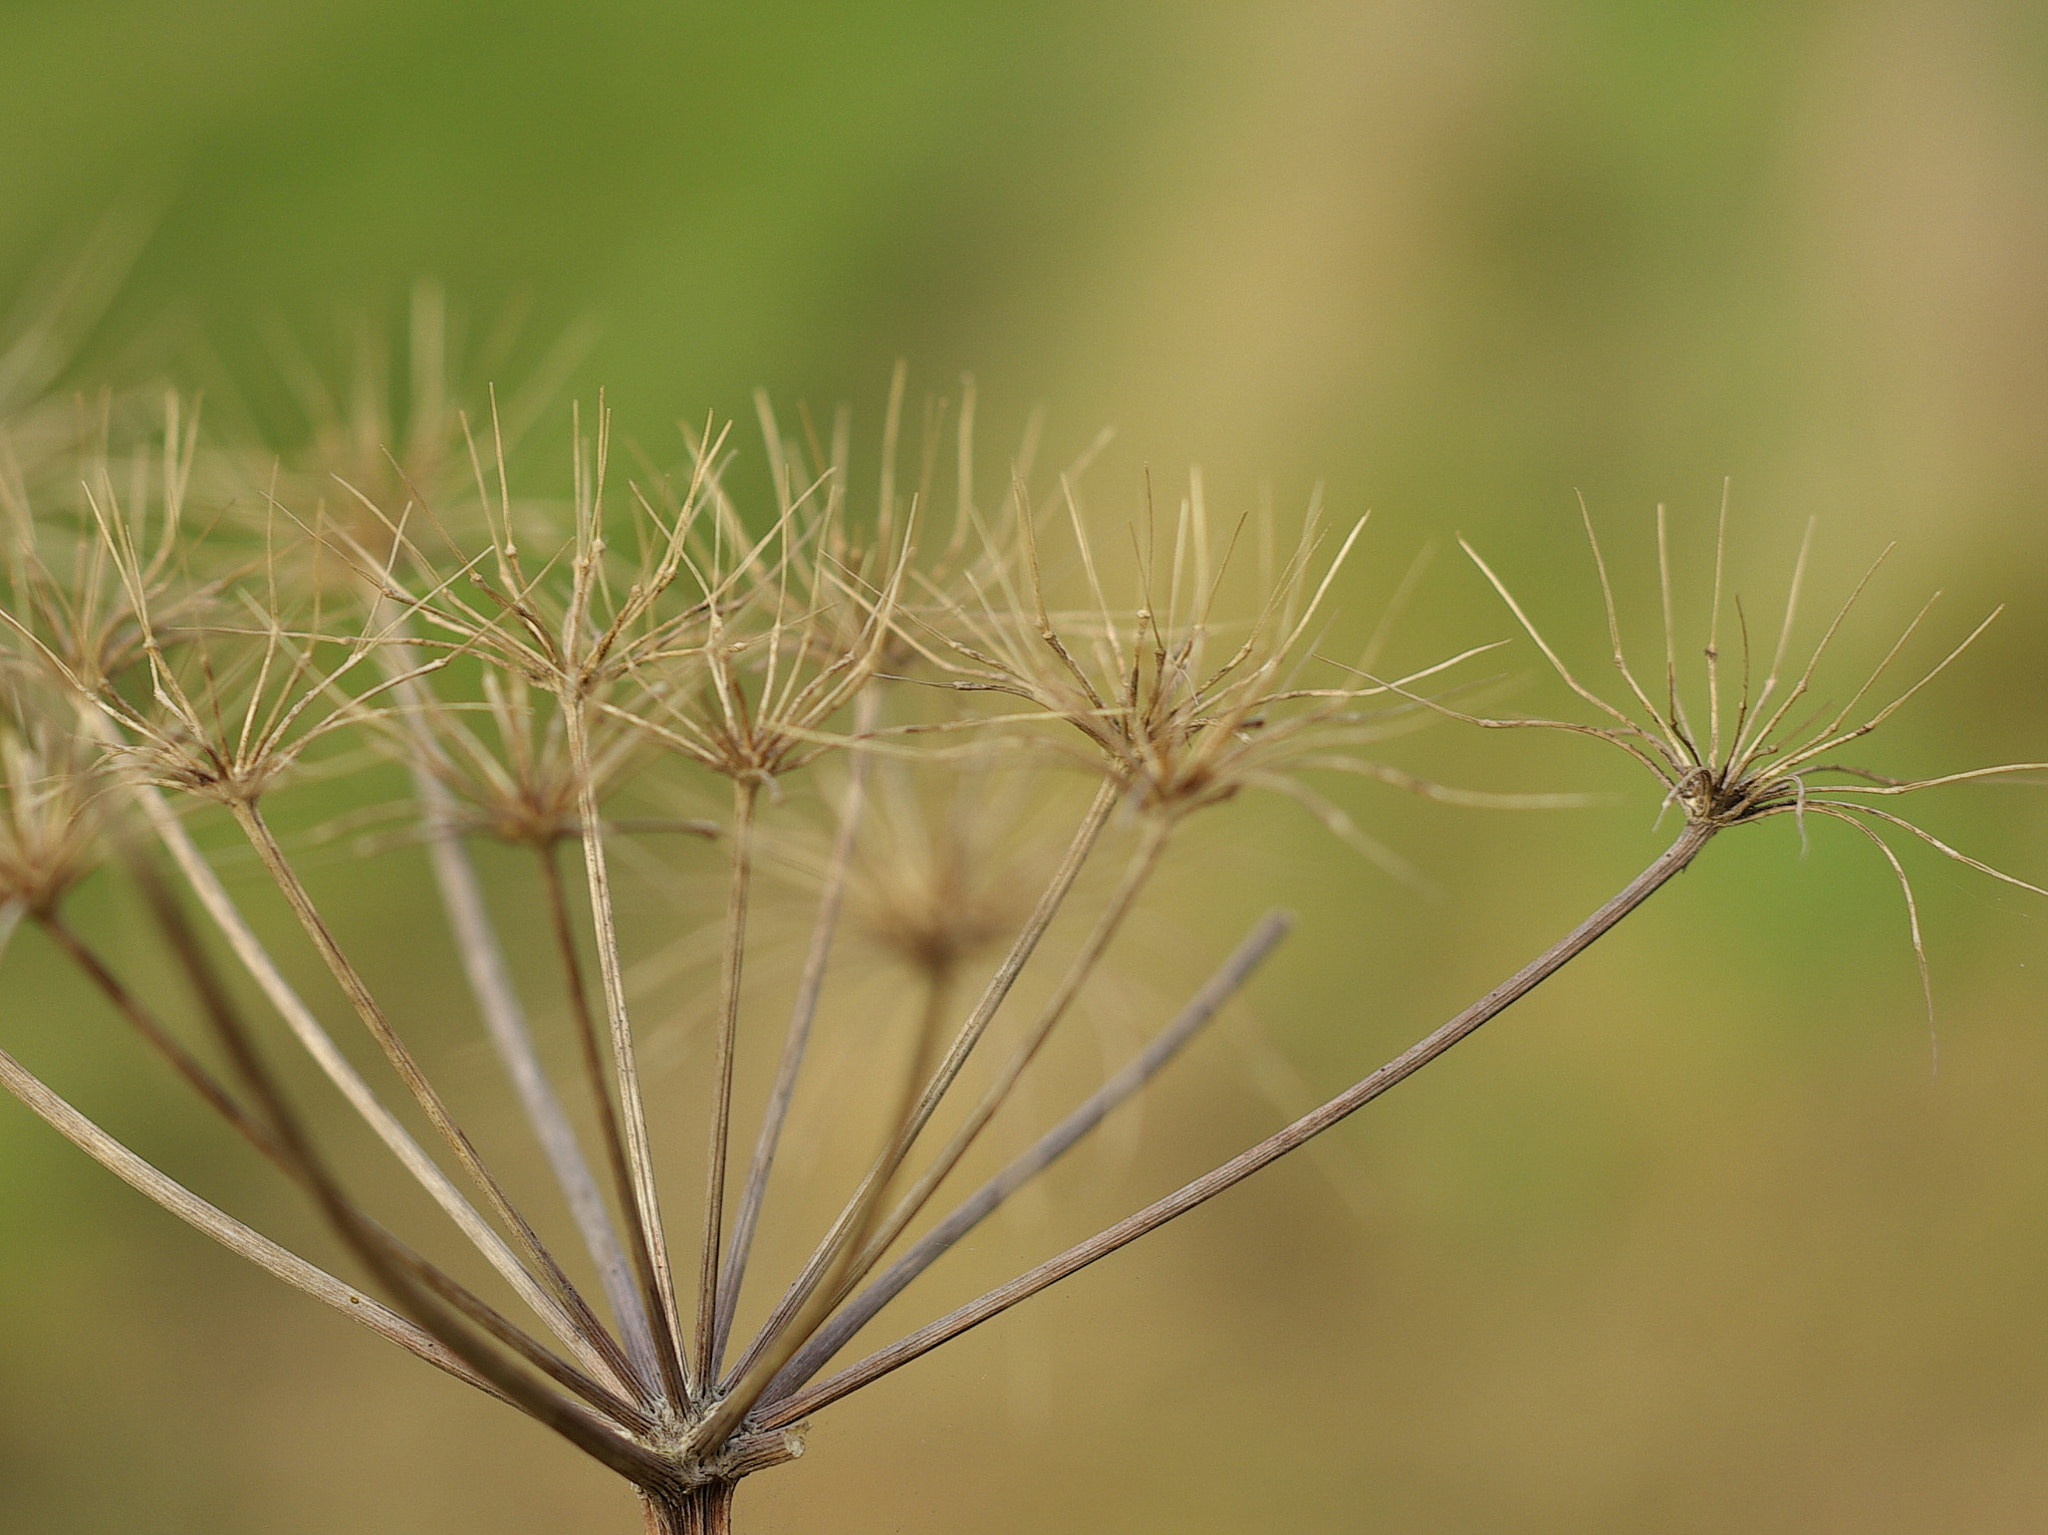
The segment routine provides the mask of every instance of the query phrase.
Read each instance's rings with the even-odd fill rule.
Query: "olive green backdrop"
[[[1903,543],[1845,653],[1869,660],[1932,588],[1940,636],[2011,604],[1977,649],[1869,747],[1871,765],[1909,775],[2048,753],[2048,14],[2010,0],[1802,3],[910,4],[10,2],[0,9],[0,274],[18,292],[82,259],[125,273],[70,376],[203,385],[214,424],[288,446],[307,425],[278,383],[282,337],[336,367],[366,316],[398,316],[415,279],[438,279],[473,337],[523,315],[502,368],[532,372],[557,338],[587,334],[563,397],[607,389],[625,431],[670,456],[675,419],[747,412],[755,385],[874,424],[893,360],[909,359],[914,395],[978,378],[992,463],[1040,403],[1063,452],[1119,427],[1090,484],[1105,518],[1138,504],[1141,467],[1203,463],[1219,507],[1307,500],[1374,515],[1346,612],[1360,625],[1425,542],[1441,546],[1399,645],[1414,660],[1512,631],[1449,537],[1471,536],[1594,672],[1604,639],[1573,495],[1611,529],[1637,635],[1654,645],[1650,516],[1669,502],[1695,608],[1724,477],[1732,481],[1733,586],[1772,613],[1802,526],[1817,517],[1816,592],[1838,596],[1879,547]],[[1716,844],[1697,869],[1547,990],[1297,1162],[818,1420],[805,1461],[742,1490],[747,1525],[777,1531],[1919,1532],[2037,1530],[2048,1511],[2048,905],[1909,847],[1934,971],[1938,1074],[1896,884],[1845,828],[1781,823]],[[463,1534],[631,1529],[631,1500],[562,1445],[211,1251],[11,1107],[0,1104],[0,1526],[44,1535]],[[1373,1067],[1578,920],[1657,846],[1655,796],[1587,743],[1471,737],[1445,726],[1388,754],[1482,787],[1615,791],[1601,808],[1512,817],[1342,788],[1344,805],[1440,888],[1427,902],[1387,881],[1286,806],[1233,809],[1179,853],[1170,898],[1133,941],[1126,995],[1161,1010],[1271,901],[1303,912],[1291,948],[1128,1136],[968,1255],[949,1295],[1052,1250]],[[0,1039],[208,1192],[290,1234],[305,1222],[168,1092],[40,947],[23,940],[0,979]],[[1917,808],[1932,830],[2022,874],[2048,875],[2042,790],[1953,789]],[[328,869],[360,934],[424,921],[376,870]],[[1532,679],[1507,707],[1568,708],[1524,644],[1504,667]],[[529,474],[557,474],[565,416],[533,434]]]

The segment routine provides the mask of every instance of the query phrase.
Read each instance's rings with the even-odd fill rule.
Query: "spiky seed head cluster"
[[[0,472],[0,547],[7,589],[0,620],[7,633],[6,664],[38,674],[63,676],[87,691],[126,686],[144,666],[146,632],[153,622],[190,627],[203,621],[217,597],[224,573],[212,569],[186,524],[185,506],[197,445],[198,422],[173,394],[164,401],[160,434],[116,450],[106,424],[83,453],[68,495],[46,485],[35,492],[16,472]]]
[[[318,740],[373,716],[389,680],[364,684],[355,674],[389,640],[388,626],[372,622],[331,627],[323,581],[300,584],[283,581],[279,546],[299,543],[296,528],[271,515],[254,543],[232,519],[201,534],[192,529],[186,508],[197,444],[197,424],[172,396],[166,402],[160,440],[117,457],[102,439],[83,465],[77,504],[66,517],[6,494],[8,600],[0,609],[7,640],[2,666],[36,681],[14,698],[47,710],[151,783],[230,803],[254,803]]]
[[[647,736],[605,716],[592,723],[587,761],[579,766],[571,754],[560,709],[551,696],[534,687],[522,675],[486,666],[475,671],[476,694],[468,699],[450,698],[453,668],[432,678],[421,677],[402,708],[380,722],[376,739],[400,764],[429,773],[452,798],[457,825],[509,844],[547,847],[582,835],[581,791],[587,781],[601,804],[648,758]]]
[[[16,904],[32,915],[53,910],[63,895],[87,875],[102,857],[101,799],[92,761],[75,737],[54,726],[51,711],[11,704],[0,728],[0,880],[0,908]]]
[[[848,554],[834,520],[838,502],[821,481],[789,497],[766,533],[750,533],[720,481],[729,461],[723,433],[698,440],[690,479],[680,493],[630,484],[631,514],[619,520],[606,507],[610,425],[601,413],[594,438],[578,447],[572,533],[564,546],[534,560],[515,537],[500,440],[494,435],[496,483],[490,486],[478,455],[479,493],[493,517],[486,547],[465,551],[424,507],[378,508],[386,548],[351,540],[350,558],[381,599],[406,615],[413,644],[442,658],[473,656],[511,680],[486,704],[504,742],[520,744],[528,770],[542,761],[521,686],[549,695],[587,731],[602,718],[730,778],[761,784],[801,767],[834,744],[825,728],[872,676],[888,627],[887,613],[908,545],[877,588]]]
[[[1033,849],[1040,845],[1026,826],[1030,811],[1013,776],[970,771],[957,777],[951,794],[920,794],[893,762],[877,768],[875,834],[862,849],[849,886],[849,914],[866,941],[914,973],[946,978],[1004,941],[1028,915],[1030,891],[1043,879],[1044,870],[1033,868]]]
[[[1313,506],[1295,547],[1278,571],[1263,576],[1249,617],[1233,620],[1218,610],[1232,562],[1254,558],[1241,548],[1248,517],[1220,539],[1215,535],[1198,473],[1181,502],[1170,537],[1159,538],[1148,517],[1141,533],[1134,528],[1137,602],[1113,607],[1074,485],[1063,478],[1059,510],[1047,518],[1018,482],[1007,504],[1007,520],[985,538],[987,557],[962,571],[957,593],[937,593],[919,623],[904,630],[956,690],[1009,695],[1078,732],[1094,761],[1146,808],[1173,817],[1230,799],[1246,787],[1276,790],[1328,811],[1289,774],[1311,753],[1378,739],[1389,721],[1360,712],[1362,701],[1394,692],[1386,683],[1337,680],[1315,686],[1316,645],[1328,595],[1365,527],[1361,518],[1329,554],[1319,511]],[[1065,523],[1085,586],[1088,606],[1062,609],[1049,598],[1040,519]],[[1410,687],[1479,652],[1470,651],[1402,679]],[[1378,655],[1378,636],[1357,668],[1324,667],[1331,673],[1368,671]]]
[[[1676,806],[1691,825],[1710,832],[1782,816],[1814,816],[1845,823],[1874,844],[1901,885],[1924,990],[1929,976],[1916,899],[1905,870],[1880,828],[1903,830],[1950,859],[2032,893],[2048,891],[1968,856],[1907,819],[1868,802],[1961,782],[2010,779],[2048,771],[2048,762],[2009,763],[1908,781],[1828,759],[1880,728],[1969,649],[1999,615],[1996,609],[1917,675],[1885,697],[1882,687],[1941,595],[1930,597],[1839,706],[1811,709],[1815,679],[1849,616],[1892,551],[1882,550],[1823,628],[1802,662],[1792,649],[1814,529],[1809,521],[1790,575],[1778,632],[1760,682],[1745,614],[1724,585],[1728,509],[1724,500],[1717,524],[1708,621],[1699,676],[1682,676],[1665,512],[1657,509],[1657,535],[1664,646],[1661,672],[1648,687],[1626,656],[1608,565],[1586,508],[1580,512],[1600,585],[1614,674],[1626,691],[1627,701],[1617,704],[1583,682],[1561,658],[1508,586],[1468,543],[1465,550],[1566,687],[1600,714],[1603,723],[1537,718],[1457,717],[1485,727],[1555,729],[1600,738],[1621,749],[1656,777],[1666,806]],[[1729,609],[1733,608],[1736,655],[1726,655]]]

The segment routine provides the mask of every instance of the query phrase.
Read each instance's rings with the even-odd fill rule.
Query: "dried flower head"
[[[648,758],[646,735],[606,716],[592,722],[588,764],[580,769],[571,757],[565,725],[556,700],[519,675],[491,667],[449,667],[405,690],[403,706],[383,719],[378,741],[397,761],[432,778],[449,799],[447,818],[456,830],[475,831],[509,844],[545,847],[582,835],[580,800],[586,775],[600,804]],[[465,698],[456,684],[474,682],[474,694]]]
[[[1941,595],[1931,596],[1838,707],[1811,707],[1815,679],[1841,628],[1892,550],[1887,545],[1849,593],[1801,662],[1791,651],[1814,527],[1809,522],[1790,576],[1781,623],[1760,683],[1743,605],[1724,590],[1727,511],[1725,500],[1718,519],[1707,630],[1691,708],[1680,669],[1665,513],[1658,508],[1657,532],[1664,653],[1661,686],[1649,690],[1626,658],[1609,571],[1589,514],[1580,508],[1600,585],[1615,674],[1627,690],[1629,703],[1616,704],[1583,683],[1566,665],[1501,578],[1468,544],[1467,553],[1566,686],[1605,717],[1602,724],[1553,719],[1460,717],[1484,727],[1556,729],[1600,738],[1625,751],[1658,779],[1666,806],[1676,806],[1702,838],[1725,828],[1783,816],[1818,816],[1846,823],[1876,846],[1900,884],[1924,987],[1927,963],[1913,888],[1881,828],[1902,829],[1954,861],[2029,892],[2048,894],[2044,889],[1964,854],[1914,823],[1868,802],[1961,782],[2010,780],[2016,775],[2048,771],[2045,763],[2010,763],[1907,781],[1829,759],[1882,726],[1967,650],[1999,615],[1996,609],[1916,677],[1876,704],[1872,701]],[[1724,656],[1724,614],[1733,607],[1736,657]]]
[[[61,724],[62,712],[51,706],[25,705],[17,690],[9,689],[0,708],[0,853],[0,906],[15,905],[32,914],[48,911],[98,863],[102,854],[99,795],[93,772],[92,752]]]
[[[877,764],[873,834],[862,846],[848,886],[849,917],[867,942],[913,973],[949,976],[1006,940],[1028,914],[1030,889],[1047,871],[1034,867],[1037,842],[1027,829],[1026,783],[969,762],[939,787],[915,781],[902,763]]]
[[[174,394],[165,398],[160,436],[117,453],[105,422],[78,463],[78,477],[71,486],[33,485],[0,457],[0,543],[8,592],[0,617],[7,634],[6,653],[16,667],[69,679],[88,692],[121,686],[143,662],[148,623],[190,625],[212,610],[226,571],[209,566],[187,524],[185,508],[197,443],[198,423]]]
[[[955,690],[1009,695],[1034,706],[1021,720],[1054,718],[1080,734],[1086,759],[1143,808],[1173,820],[1255,788],[1287,796],[1391,875],[1420,884],[1419,872],[1301,778],[1306,771],[1363,777],[1431,798],[1505,808],[1541,808],[1583,803],[1579,796],[1490,794],[1438,785],[1359,753],[1427,722],[1427,711],[1402,694],[1495,647],[1480,645],[1387,683],[1369,676],[1425,562],[1417,561],[1355,665],[1336,664],[1318,651],[1328,600],[1366,525],[1360,517],[1327,558],[1319,504],[1313,504],[1291,554],[1273,568],[1271,512],[1240,518],[1225,540],[1216,536],[1198,470],[1180,503],[1170,539],[1160,537],[1150,514],[1130,531],[1137,601],[1125,608],[1113,607],[1072,476],[1062,476],[1060,498],[1090,606],[1061,610],[1050,601],[1038,520],[1022,481],[1014,482],[1005,520],[985,535],[985,554],[960,570],[952,593],[934,584],[932,602],[901,627]],[[1233,575],[1250,590],[1249,617],[1231,619],[1224,610]],[[1250,531],[1257,553],[1240,549]]]

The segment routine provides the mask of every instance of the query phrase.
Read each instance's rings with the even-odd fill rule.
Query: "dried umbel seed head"
[[[696,654],[702,647],[707,601],[688,592],[689,543],[706,506],[704,467],[667,518],[637,493],[630,527],[612,530],[605,502],[610,423],[601,409],[594,440],[577,430],[573,461],[575,488],[566,528],[551,532],[536,559],[517,534],[501,436],[493,435],[494,463],[487,470],[483,450],[469,444],[485,533],[472,541],[442,520],[434,506],[409,498],[389,507],[360,492],[356,502],[372,521],[371,533],[332,523],[319,530],[376,600],[406,617],[406,641],[431,653],[475,655],[581,707],[636,669]],[[609,535],[620,532],[638,557],[619,554]]]
[[[1625,654],[1608,568],[1589,515],[1580,508],[1602,593],[1614,671],[1628,698],[1617,705],[1582,682],[1559,656],[1500,577],[1467,545],[1467,552],[1565,685],[1604,717],[1604,724],[1548,719],[1459,717],[1488,728],[1558,729],[1602,739],[1626,752],[1658,779],[1667,806],[1676,806],[1700,835],[1779,816],[1817,817],[1845,823],[1874,844],[1900,883],[1923,984],[1927,985],[1927,961],[1912,887],[1882,828],[1902,829],[1949,858],[2008,884],[2042,895],[2048,892],[1962,853],[1914,823],[1869,802],[1960,782],[2004,781],[2048,771],[2048,763],[2011,763],[1906,781],[1828,759],[1876,730],[1963,654],[1999,615],[1996,610],[1884,701],[1884,684],[1941,595],[1930,598],[1837,707],[1800,711],[1835,640],[1891,549],[1880,554],[1822,630],[1802,663],[1792,649],[1813,530],[1810,522],[1788,581],[1781,623],[1760,682],[1746,619],[1724,584],[1727,508],[1719,516],[1702,672],[1693,680],[1681,676],[1664,510],[1658,510],[1657,527],[1664,648],[1662,686],[1646,687]],[[1728,608],[1736,608],[1734,656],[1724,654]]]
[[[1360,775],[1431,797],[1502,806],[1559,805],[1559,796],[1487,795],[1447,789],[1357,754],[1357,749],[1413,729],[1425,712],[1402,694],[1493,646],[1479,646],[1387,684],[1369,676],[1388,633],[1384,622],[1352,666],[1316,654],[1328,599],[1363,531],[1361,518],[1326,559],[1320,516],[1313,506],[1292,553],[1274,569],[1269,525],[1247,538],[1247,517],[1222,538],[1213,531],[1200,476],[1195,474],[1168,539],[1134,529],[1136,604],[1113,607],[1073,483],[1062,481],[1062,516],[1091,606],[1060,610],[1049,598],[1040,517],[1019,482],[986,557],[963,567],[953,583],[898,626],[953,689],[1022,698],[1033,709],[1011,723],[1052,718],[1079,735],[1087,759],[1144,810],[1171,820],[1256,788],[1289,797],[1398,878],[1416,872],[1300,778],[1304,772]],[[1226,591],[1235,586],[1237,617],[1226,611]]]
[[[436,782],[448,799],[447,817],[457,830],[472,830],[506,843],[544,848],[582,836],[581,802],[587,777],[595,800],[600,804],[651,755],[643,734],[604,716],[593,723],[587,765],[581,768],[572,760],[561,712],[553,696],[533,687],[522,677],[491,666],[456,663],[400,692],[400,704],[377,720],[377,743],[399,762]]]
[[[184,512],[197,444],[197,422],[174,395],[165,399],[160,440],[144,440],[117,454],[105,428],[77,463],[75,480],[34,485],[0,468],[0,566],[4,566],[6,589],[0,604],[0,646],[18,662],[88,692],[121,687],[146,693],[145,640],[149,626],[192,626],[210,615],[234,564],[191,537]]]
[[[18,695],[7,696],[0,730],[0,902],[35,914],[53,910],[63,895],[96,866],[102,857],[101,794],[105,786],[92,767],[94,753],[61,725],[55,708],[24,708]]]
[[[765,534],[750,534],[722,486],[724,435],[699,440],[689,484],[678,495],[631,486],[632,515],[616,520],[605,507],[609,431],[601,415],[595,440],[579,447],[572,531],[536,561],[512,534],[510,494],[499,459],[497,485],[485,484],[479,458],[479,492],[492,520],[486,547],[467,553],[425,513],[382,512],[384,547],[349,537],[347,553],[366,583],[386,603],[411,614],[410,641],[432,656],[468,655],[507,675],[507,692],[523,684],[552,694],[561,708],[576,774],[595,769],[580,740],[600,717],[631,727],[653,743],[755,789],[812,761],[835,743],[827,728],[871,678],[888,632],[887,614],[902,577],[904,545],[879,590],[868,583],[873,561],[853,558],[832,523],[837,502],[820,484],[790,496]],[[614,537],[639,547],[637,560],[615,553]]]
[[[321,740],[362,725],[391,707],[392,695],[446,660],[438,655],[406,670],[380,672],[377,666],[403,621],[403,614],[326,631],[317,604],[296,627],[277,599],[275,584],[234,584],[224,595],[247,615],[239,627],[220,623],[172,628],[159,624],[125,551],[115,550],[138,616],[150,687],[147,701],[134,701],[114,687],[87,688],[79,678],[68,679],[106,722],[108,748],[152,783],[228,804],[255,804]]]
[[[1029,915],[1029,892],[1044,880],[1043,839],[1031,837],[1027,787],[1011,775],[976,770],[970,762],[944,788],[915,784],[894,764],[877,765],[873,833],[855,864],[849,890],[849,917],[867,942],[912,972],[948,977],[1003,943]]]
[[[264,546],[252,548],[230,536],[213,541],[191,532],[184,512],[197,433],[173,397],[167,404],[163,448],[117,461],[102,449],[89,460],[78,504],[43,505],[7,497],[7,601],[0,605],[0,663],[63,697],[78,726],[150,783],[226,802],[254,802],[320,737],[363,719],[388,681],[366,685],[353,673],[387,641],[390,625],[375,618],[329,631],[319,598],[298,599],[279,584],[275,518]]]
[[[850,545],[836,527],[838,504],[822,482],[786,500],[767,534],[741,544],[741,524],[714,472],[706,478],[717,515],[692,570],[704,599],[702,638],[694,653],[634,668],[609,713],[638,727],[663,746],[738,783],[764,786],[811,763],[847,739],[829,728],[869,686],[885,656],[911,550],[907,537],[885,552]]]

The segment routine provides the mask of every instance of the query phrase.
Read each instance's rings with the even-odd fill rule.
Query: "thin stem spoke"
[[[324,963],[393,1068],[520,1249],[537,1268],[553,1314],[565,1331],[564,1341],[589,1358],[589,1366],[621,1391],[632,1391],[630,1366],[483,1160],[395,1030],[312,901],[256,805],[239,800],[229,807]]]
[[[1179,1014],[1143,1050],[1066,1117],[950,1213],[823,1326],[797,1352],[769,1384],[761,1399],[771,1405],[804,1386],[882,1309],[1016,1191],[1044,1171],[1151,1081],[1213,1018],[1292,928],[1292,916],[1275,911],[1262,920]]]
[[[181,1079],[221,1118],[267,1157],[278,1157],[283,1153],[276,1136],[238,1101],[191,1051],[185,1047],[113,972],[101,957],[54,910],[35,914],[38,925],[148,1044],[161,1055]]]
[[[133,846],[123,850],[132,875],[167,947],[171,950],[209,1026],[243,1084],[268,1116],[272,1127],[293,1157],[309,1162],[314,1155],[273,1074],[263,1060],[253,1035],[224,979],[171,888],[149,857]]]
[[[720,1257],[725,1211],[725,1188],[730,1145],[731,1106],[753,861],[753,826],[759,783],[749,776],[734,779],[729,883],[721,973],[720,1010],[713,1072],[714,1094],[709,1134],[696,1337],[696,1378],[701,1381],[715,1380]]]
[[[622,1126],[631,1170],[633,1200],[630,1212],[638,1244],[649,1254],[664,1334],[678,1345],[677,1368],[683,1372],[686,1387],[694,1384],[680,1355],[681,1326],[654,1171],[650,1138],[625,993],[602,821],[599,817],[584,700],[566,686],[559,697],[573,774],[578,787],[578,817],[584,833],[581,839]]]
[[[864,807],[871,753],[856,748],[850,765],[849,781],[776,1076],[761,1125],[721,1277],[714,1364],[722,1363],[768,1184],[816,1016]],[[865,693],[857,703],[854,735],[859,739],[872,731],[877,711],[875,693]]]
[[[412,778],[428,829],[429,859],[469,985],[490,1037],[571,1212],[618,1323],[637,1384],[649,1394],[661,1376],[649,1321],[592,1170],[562,1103],[542,1065],[475,870],[454,824],[452,795],[427,766],[423,748],[412,760]],[[414,731],[424,735],[424,722],[408,713]]]
[[[1235,1158],[1103,1232],[762,1414],[753,1426],[764,1429],[785,1426],[881,1377],[1204,1203],[1302,1145],[1429,1064],[1576,957],[1693,860],[1717,830],[1709,823],[1692,823],[1666,852],[1570,934],[1475,1004],[1351,1088]]]
[[[154,832],[242,964],[302,1045],[368,1126],[534,1312],[545,1319],[564,1342],[576,1347],[574,1332],[560,1308],[503,1240],[381,1101],[283,975],[159,791],[139,782],[132,790]]]
[[[179,1068],[200,1094],[288,1175],[311,1193],[345,1245],[374,1273],[383,1274],[393,1262],[549,1376],[620,1421],[651,1428],[653,1419],[558,1359],[463,1286],[390,1235],[352,1202],[315,1152],[310,1139],[256,1050],[255,1042],[178,906],[145,860],[136,859],[136,872],[154,913],[216,1031],[269,1116],[267,1126],[216,1100],[225,1096],[198,1079],[204,1068]],[[161,1025],[94,955],[52,931],[150,1042],[167,1051],[178,1049]]]
[[[542,873],[542,882],[584,1071],[621,1210],[632,1212],[635,1207],[633,1174],[618,1114],[611,1096],[608,1067],[586,991],[582,961],[560,869],[552,845],[535,846]],[[655,1340],[656,1368],[672,1401],[680,1403],[688,1399],[677,1340],[670,1332],[653,1259],[638,1221],[627,1220],[634,1267],[648,1314],[659,1337]]]
[[[298,1290],[330,1306],[446,1372],[493,1395],[503,1394],[435,1337],[368,1296],[240,1222],[177,1183],[101,1129],[4,1051],[0,1051],[0,1083],[32,1112],[122,1180],[188,1224]]]
[[[759,1355],[773,1344],[825,1274],[877,1186],[891,1178],[952,1084],[1060,909],[1119,800],[1120,785],[1105,779],[1033,911],[989,982],[919,1101],[911,1119],[877,1159],[732,1372],[734,1381],[747,1375]],[[719,1425],[729,1431],[736,1421]]]
[[[1038,1019],[970,1115],[884,1223],[864,1240],[841,1283],[844,1287],[858,1282],[906,1229],[985,1130],[1092,975],[1156,869],[1174,828],[1172,820],[1161,817],[1148,820],[1138,847],[1120,883]],[[843,1289],[833,1301],[845,1298]]]
[[[566,1364],[454,1279],[401,1243],[354,1205],[313,1150],[309,1138],[256,1055],[252,1041],[199,950],[190,953],[203,1003],[222,1032],[232,1039],[272,1123],[251,1117],[171,1035],[162,1023],[76,934],[50,914],[41,914],[38,922],[150,1044],[164,1054],[199,1095],[276,1166],[311,1193],[342,1240],[369,1268],[402,1294],[409,1293],[388,1271],[393,1264],[567,1389],[614,1419],[641,1429],[653,1428],[654,1420],[636,1406]]]

